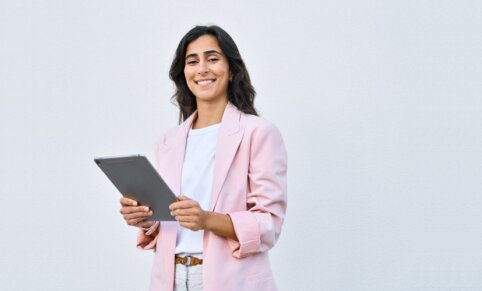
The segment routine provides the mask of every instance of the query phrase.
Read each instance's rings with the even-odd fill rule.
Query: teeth
[[[213,82],[213,80],[204,80],[196,82],[201,85],[204,85],[209,84]]]

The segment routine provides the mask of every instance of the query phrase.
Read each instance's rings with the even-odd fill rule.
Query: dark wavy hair
[[[196,26],[189,31],[181,40],[176,50],[175,56],[170,69],[169,74],[170,79],[175,83],[176,90],[171,99],[180,109],[179,122],[186,120],[197,108],[196,98],[187,85],[184,73],[186,49],[189,44],[193,41],[204,35],[210,35],[216,38],[219,45],[223,53],[227,58],[232,78],[228,85],[228,100],[241,111],[248,114],[258,115],[254,107],[255,90],[251,83],[247,69],[242,59],[236,44],[228,33],[218,26],[213,25],[211,26]]]

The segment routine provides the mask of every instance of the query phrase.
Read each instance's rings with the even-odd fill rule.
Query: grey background
[[[166,74],[180,38],[194,25],[215,23],[225,28],[237,42],[258,93],[256,105],[263,116],[277,124],[283,134],[289,153],[289,207],[282,237],[271,253],[273,272],[282,290],[482,290],[482,81],[482,6],[479,1],[304,1],[156,1],[142,0],[50,1],[0,0],[0,205],[0,290],[147,290],[153,253],[135,249],[135,230],[126,226],[118,213],[118,194],[91,159],[96,156],[141,153],[154,160],[154,144],[159,135],[177,123],[177,109],[168,101],[174,89]]]

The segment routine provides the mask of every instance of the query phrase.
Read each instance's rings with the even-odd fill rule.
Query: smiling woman
[[[196,97],[197,107],[211,106],[207,103],[227,102],[228,83],[232,79],[228,61],[222,52],[217,42],[216,38],[210,35],[203,35],[188,45],[186,55],[186,64],[184,70],[185,78],[189,89]]]
[[[139,228],[138,248],[156,250],[150,290],[276,290],[276,286],[269,264],[268,250],[272,248],[279,238],[286,210],[287,194],[286,180],[287,157],[282,137],[275,126],[258,116],[253,104],[255,95],[246,67],[233,40],[224,30],[216,26],[196,26],[185,35],[178,46],[170,71],[170,77],[176,85],[176,91],[173,97],[179,106],[181,124],[160,137],[156,150],[158,171],[172,190],[178,195],[178,201],[170,205],[171,213],[177,222],[152,222],[145,219],[152,214],[150,210],[126,198],[121,198],[121,213],[128,224]]]
[[[178,46],[169,74],[170,78],[176,85],[176,91],[173,97],[180,108],[180,120],[186,120],[197,108],[196,96],[188,84],[189,80],[185,72],[192,66],[196,67],[199,63],[201,58],[208,58],[212,55],[211,62],[215,63],[222,59],[222,63],[227,64],[229,69],[227,93],[229,102],[236,106],[241,111],[248,114],[257,115],[254,105],[255,91],[251,83],[248,71],[236,45],[231,36],[222,29],[216,26],[197,26],[190,31],[183,37]],[[199,48],[195,51],[192,45],[196,42],[199,46],[203,45],[204,49]],[[203,68],[211,70],[211,65]],[[208,43],[211,47],[207,48]]]

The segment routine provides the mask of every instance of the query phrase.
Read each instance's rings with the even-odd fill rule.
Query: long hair
[[[170,69],[169,74],[170,79],[175,83],[176,89],[174,94],[171,99],[174,103],[178,105],[180,111],[179,122],[186,120],[197,108],[196,98],[187,85],[184,73],[185,61],[185,57],[187,46],[193,41],[204,35],[210,35],[216,38],[219,45],[222,51],[227,58],[230,70],[232,74],[232,79],[228,85],[228,100],[241,111],[248,114],[258,115],[254,107],[255,90],[251,83],[247,69],[242,59],[236,44],[228,33],[218,26],[213,25],[211,26],[196,26],[189,31],[181,40],[176,50],[175,56]]]

